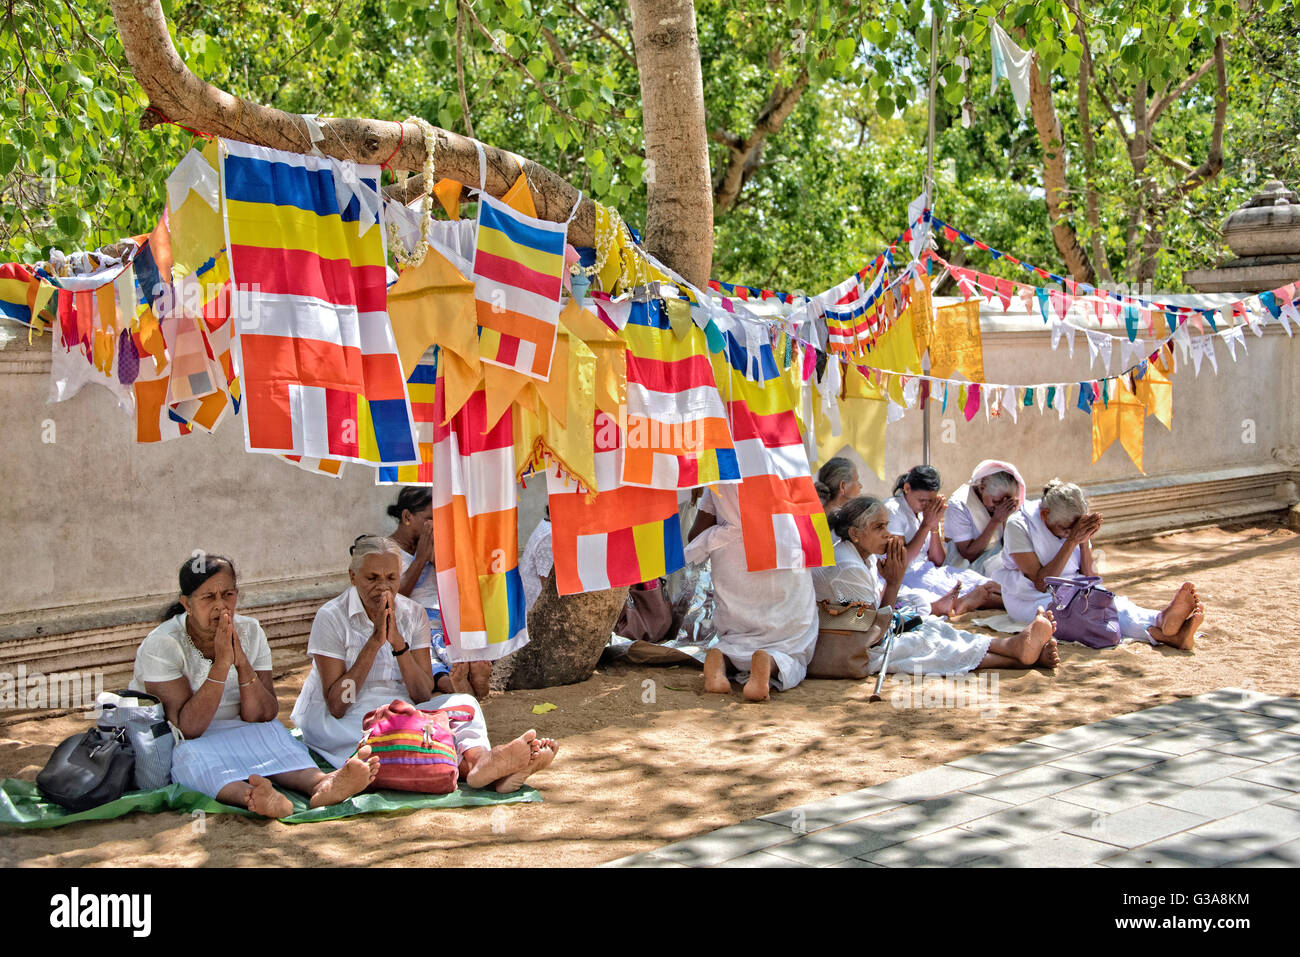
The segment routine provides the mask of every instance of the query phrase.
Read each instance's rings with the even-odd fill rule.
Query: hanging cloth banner
[[[433,521],[437,586],[451,661],[496,660],[528,643],[524,594],[518,566],[517,489],[513,445],[513,416],[504,414],[496,423],[488,423],[486,393],[481,385],[446,425],[439,424],[445,420],[445,380],[440,371],[435,384],[432,462]]]
[[[602,491],[592,496],[562,478],[554,465],[548,470],[547,478],[557,592],[562,595],[620,587],[658,579],[682,567],[685,562],[676,491],[623,486],[620,479],[623,469],[623,438],[614,419],[600,411],[593,417],[596,484]]]
[[[949,378],[958,371],[974,382],[983,382],[984,372],[978,299],[941,307],[935,310],[934,336],[930,344],[932,375],[936,378]]]
[[[997,22],[990,20],[993,69],[991,91],[996,92],[999,78],[1005,77],[1011,87],[1018,111],[1022,116],[1030,95],[1030,73],[1032,52],[1020,49],[1011,38]]]
[[[1121,388],[1117,388],[1105,403],[1097,402],[1091,407],[1092,423],[1092,463],[1096,463],[1104,453],[1117,439],[1138,470],[1144,474],[1143,456],[1144,421],[1147,414],[1147,408],[1140,399]]]
[[[478,224],[473,273],[481,360],[543,381],[549,378],[563,283],[565,241],[568,225],[582,200],[580,196],[566,223],[549,222],[518,212],[485,192],[486,162],[481,145],[477,144],[480,168]]]
[[[379,168],[222,140],[222,184],[231,279],[249,313],[240,316],[236,341],[243,392],[247,450],[391,465],[418,463],[415,433],[404,377],[387,311],[385,234],[376,208],[370,212],[360,193],[377,189]]]
[[[673,331],[662,299],[634,302],[623,335],[626,342],[627,396],[626,442],[622,480],[624,484],[661,489],[686,489],[719,482],[737,482],[741,477],[723,400],[718,391],[703,332],[692,323],[682,339]]]
[[[829,526],[811,476],[811,471],[789,393],[768,342],[760,343],[753,352],[727,329],[725,349],[713,356],[713,371],[726,401],[742,481],[738,491],[744,545],[749,572],[780,568],[814,568],[834,563]],[[745,374],[756,367],[761,379],[756,382]]]

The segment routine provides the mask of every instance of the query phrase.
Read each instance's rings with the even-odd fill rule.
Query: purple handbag
[[[1121,642],[1121,634],[1114,594],[1101,586],[1102,578],[1094,576],[1076,576],[1071,578],[1049,577],[1044,580],[1053,595],[1051,609],[1057,624],[1056,639],[1075,642],[1097,649],[1113,647]]]

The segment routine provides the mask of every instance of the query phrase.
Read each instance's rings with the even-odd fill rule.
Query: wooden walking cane
[[[884,654],[875,689],[869,698],[869,704],[882,700],[882,694],[883,684],[886,678],[889,661],[895,637],[899,633],[902,622],[901,616],[896,611],[892,615],[888,633],[884,643]]]

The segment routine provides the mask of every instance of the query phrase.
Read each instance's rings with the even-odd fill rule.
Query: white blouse
[[[132,682],[134,690],[147,691],[146,683],[171,681],[183,677],[189,682],[192,692],[197,692],[208,677],[212,664],[196,647],[186,631],[187,613],[181,613],[158,626],[145,638],[136,655]],[[244,653],[255,671],[269,671],[273,664],[267,638],[258,621],[252,618],[236,614],[233,619],[234,628]],[[219,705],[213,716],[214,720],[240,719],[240,697],[238,673],[232,665],[228,673]]]

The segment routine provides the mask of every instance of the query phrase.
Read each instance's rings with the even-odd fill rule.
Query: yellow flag
[[[1136,396],[1144,405],[1150,415],[1154,415],[1167,429],[1172,430],[1172,383],[1170,377],[1153,364],[1149,363],[1144,377],[1137,382]]]
[[[984,382],[984,373],[978,299],[936,308],[932,338],[930,342],[931,374],[938,378],[951,378],[957,371],[973,382]]]
[[[1118,385],[1106,404],[1099,400],[1092,405],[1092,420],[1093,464],[1097,461],[1117,438],[1139,471],[1145,474],[1143,466],[1143,450],[1144,422],[1147,412],[1146,407],[1138,398]]]
[[[853,448],[879,478],[884,479],[885,461],[885,435],[888,404],[881,390],[850,365],[846,368],[845,397],[839,400],[841,435],[831,437],[830,423],[822,413],[819,401],[813,404],[819,463],[824,463],[847,447]]]

